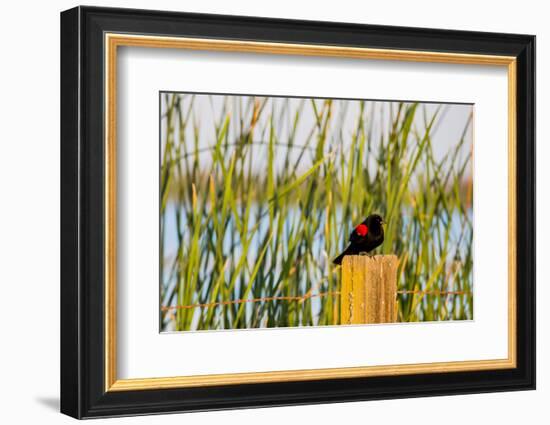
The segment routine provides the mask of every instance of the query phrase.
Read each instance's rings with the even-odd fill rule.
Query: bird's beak
[[[382,221],[381,223],[383,226],[387,224],[387,222],[383,220]]]

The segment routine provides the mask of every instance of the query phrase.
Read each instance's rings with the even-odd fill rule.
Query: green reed
[[[468,132],[472,117],[464,124],[463,136],[452,145],[441,159],[435,158],[432,138],[436,126],[445,127],[445,118],[441,108],[430,115],[420,103],[395,103],[385,115],[375,109],[382,103],[360,102],[353,115],[342,100],[289,99],[275,103],[268,98],[226,97],[219,111],[199,109],[193,95],[162,94],[160,211],[161,302],[163,306],[211,305],[162,310],[162,330],[193,330],[328,325],[339,324],[340,269],[330,262],[344,247],[352,227],[373,211],[382,214],[387,222],[385,243],[377,252],[399,256],[398,285],[400,291],[461,291],[461,295],[399,294],[399,321],[471,320],[473,314],[472,279],[472,213],[471,155],[460,154],[472,146]],[[297,299],[281,299],[244,303],[223,303],[228,301],[277,297],[304,297],[321,293],[329,295]],[[217,113],[209,131],[205,135],[205,113]],[[354,131],[347,133],[339,124],[345,119],[352,119]],[[315,119],[305,120],[306,112]]]

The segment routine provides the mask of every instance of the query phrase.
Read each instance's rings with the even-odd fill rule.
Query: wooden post
[[[342,284],[340,298],[340,306],[341,324],[391,323],[397,321],[397,270],[398,260],[395,255],[359,256],[345,256],[342,263]]]

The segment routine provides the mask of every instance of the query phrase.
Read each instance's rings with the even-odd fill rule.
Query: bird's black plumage
[[[340,255],[333,260],[333,264],[341,265],[344,256],[349,255],[357,255],[370,252],[383,243],[384,239],[384,231],[383,226],[384,222],[381,216],[377,214],[371,214],[362,223],[355,227],[350,235],[349,240],[350,244]]]

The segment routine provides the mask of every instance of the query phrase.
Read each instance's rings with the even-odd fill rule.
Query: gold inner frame
[[[517,363],[516,354],[516,156],[516,58],[512,56],[503,56],[383,49],[261,42],[152,36],[105,33],[105,188],[105,377],[105,391],[122,391],[222,385],[364,377],[466,371],[476,371],[515,368]],[[241,52],[269,54],[315,56],[418,62],[503,66],[507,68],[508,76],[508,296],[508,357],[503,359],[350,367],[279,371],[129,379],[117,379],[116,368],[116,266],[117,262],[116,251],[116,146],[117,52],[119,46]]]

